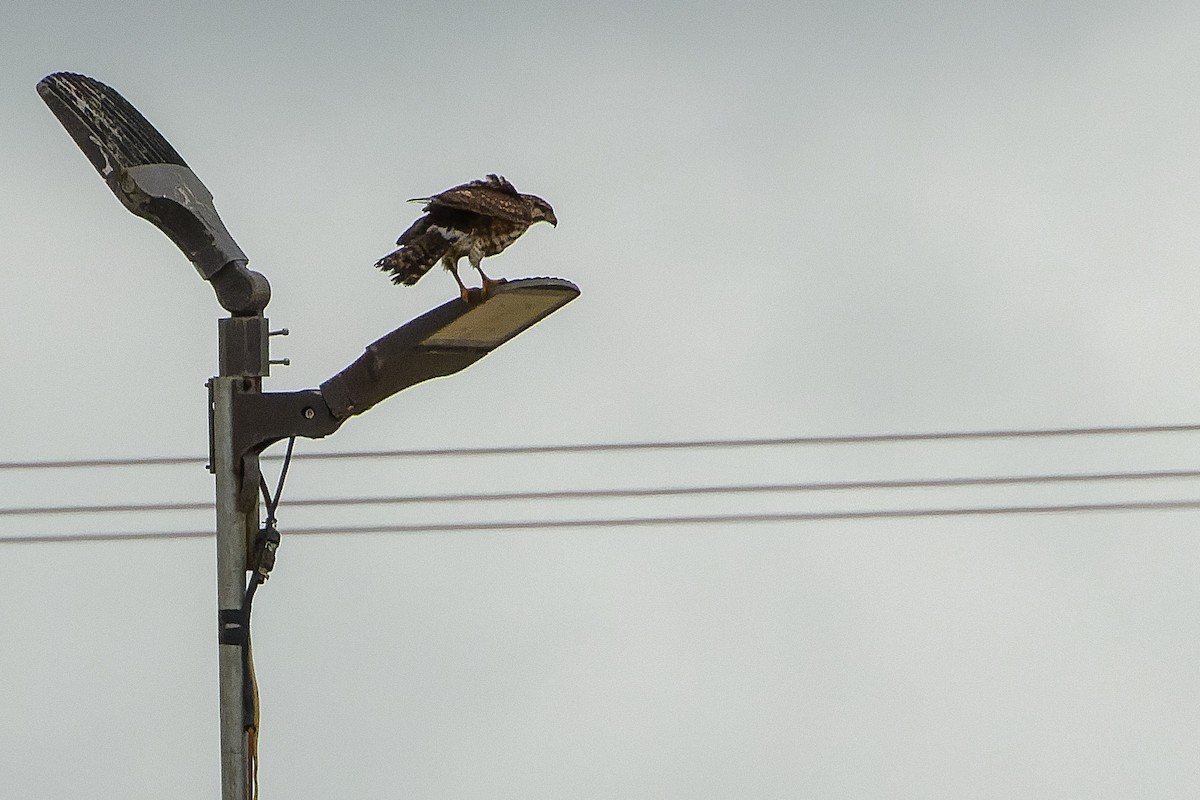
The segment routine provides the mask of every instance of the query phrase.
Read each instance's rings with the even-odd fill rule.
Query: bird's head
[[[556,227],[557,220],[553,210],[549,203],[538,197],[531,195],[525,195],[530,203],[532,222],[545,221]]]

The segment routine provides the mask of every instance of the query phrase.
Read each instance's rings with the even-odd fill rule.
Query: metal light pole
[[[216,492],[216,533],[217,601],[219,609],[240,608],[245,591],[246,561],[246,542],[252,530],[257,530],[258,512],[256,501],[249,509],[240,507],[240,482],[236,477],[232,439],[233,417],[233,395],[240,377],[223,375],[211,380],[212,404],[212,468],[215,474]],[[247,797],[248,773],[247,737],[244,727],[242,707],[243,677],[240,642],[222,640],[219,646],[219,690],[222,797],[230,800]]]
[[[247,268],[248,260],[220,221],[209,192],[165,138],[115,90],[86,76],[57,72],[39,82],[37,91],[126,208],[156,225],[174,241],[213,288],[218,301],[231,315],[218,321],[219,376],[209,380],[210,468],[215,478],[221,778],[223,800],[247,800],[253,792],[249,727],[246,718],[249,631],[248,556],[259,536],[259,454],[274,442],[291,437],[319,438],[334,432],[349,417],[360,414],[393,394],[428,379],[449,375],[466,367],[579,296],[579,289],[568,281],[551,278],[523,279],[500,284],[486,300],[469,303],[457,298],[405,324],[368,346],[362,356],[315,389],[278,393],[262,392],[262,379],[270,374],[269,331],[263,311],[271,298],[267,278]]]
[[[210,467],[215,479],[217,596],[219,626],[219,715],[222,791],[222,800],[239,800],[253,796],[248,732],[245,723],[244,694],[246,679],[243,648],[248,647],[249,621],[240,615],[246,591],[247,556],[249,543],[254,542],[259,528],[257,485],[254,492],[245,492],[245,473],[259,475],[257,455],[243,459],[235,450],[236,396],[261,391],[261,379],[268,369],[266,319],[260,315],[255,317],[232,317],[219,320],[219,376],[210,379]]]

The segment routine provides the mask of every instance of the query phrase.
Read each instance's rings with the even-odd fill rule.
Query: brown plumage
[[[490,173],[486,179],[466,183],[427,198],[414,198],[425,203],[423,216],[416,220],[396,241],[400,248],[380,259],[375,266],[391,273],[393,282],[412,286],[440,260],[458,283],[463,301],[469,301],[469,291],[457,273],[457,263],[464,255],[480,274],[483,282],[482,294],[485,299],[491,288],[499,282],[488,278],[480,267],[481,259],[501,252],[538,221],[557,222],[552,207],[540,197],[520,193],[503,177]]]

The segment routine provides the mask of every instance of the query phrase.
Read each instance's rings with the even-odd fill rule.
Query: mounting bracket
[[[249,509],[258,492],[259,472],[256,461],[264,449],[277,442],[290,437],[321,438],[337,430],[344,420],[334,416],[317,389],[275,393],[257,392],[257,380],[245,377],[233,395],[233,410],[232,446],[234,461],[238,465],[239,507]],[[209,444],[210,448],[209,471],[214,472],[215,429],[212,424],[213,384],[211,380],[207,383],[209,391],[210,415]]]

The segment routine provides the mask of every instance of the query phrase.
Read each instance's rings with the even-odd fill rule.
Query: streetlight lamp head
[[[65,72],[48,75],[37,84],[37,91],[116,196],[131,212],[155,224],[183,251],[203,278],[211,283],[222,306],[236,316],[248,316],[260,313],[271,299],[269,285],[263,276],[246,268],[248,258],[230,235],[216,211],[210,192],[160,132],[114,89],[87,76]]]
[[[466,304],[457,298],[405,324],[368,346],[361,357],[321,385],[320,392],[333,417],[340,420],[362,413],[393,394],[423,381],[452,374],[465,368],[575,299],[580,293],[578,287],[566,280],[551,278],[536,278],[501,282],[484,302]]]

